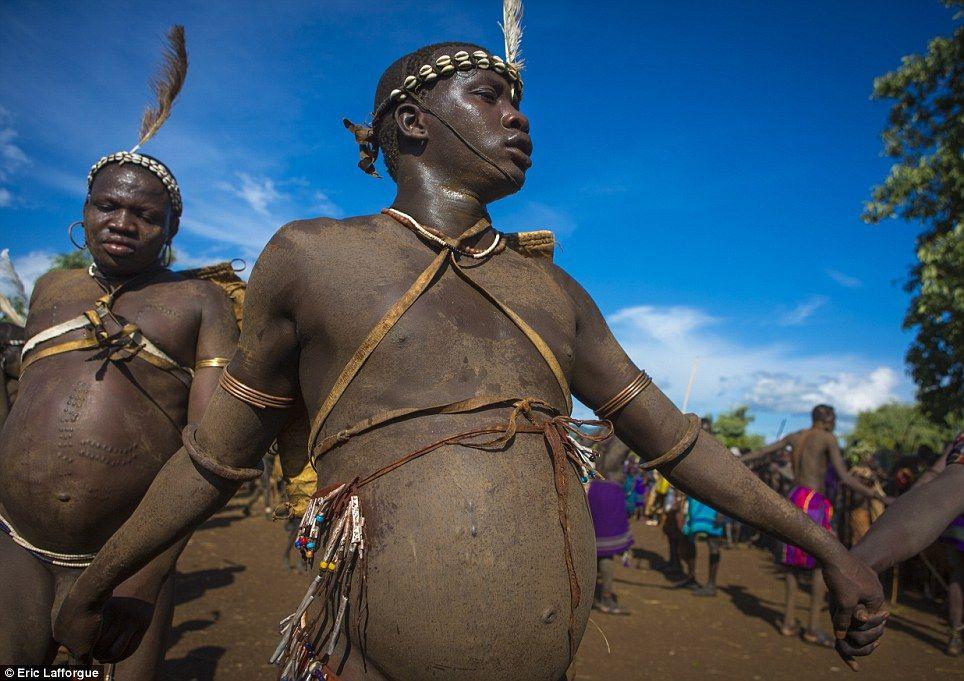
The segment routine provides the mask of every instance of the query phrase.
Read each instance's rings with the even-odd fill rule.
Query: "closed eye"
[[[488,87],[476,89],[475,93],[485,101],[490,103],[494,103],[498,98],[498,94],[492,87]]]

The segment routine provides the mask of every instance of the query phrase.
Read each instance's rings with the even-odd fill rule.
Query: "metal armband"
[[[689,451],[696,441],[701,431],[701,426],[700,419],[695,413],[689,413],[685,415],[688,420],[687,427],[683,435],[677,443],[668,451],[654,459],[640,464],[640,467],[646,470],[651,470],[674,461]]]
[[[631,402],[637,396],[652,383],[652,379],[645,371],[641,371],[633,381],[597,409],[595,410],[595,414],[601,419],[608,420]]]
[[[264,409],[270,408],[279,409],[284,409],[292,407],[295,401],[295,397],[284,397],[271,395],[254,389],[242,383],[232,376],[225,369],[219,376],[219,386],[227,392],[239,400],[257,408]]]
[[[195,371],[203,368],[210,367],[221,368],[226,367],[231,363],[231,358],[221,357],[213,357],[213,358],[198,360],[195,365]]]
[[[246,468],[229,466],[216,460],[199,449],[196,438],[197,424],[188,424],[182,432],[182,442],[190,457],[197,466],[222,479],[237,482],[244,482],[260,478],[263,471],[263,463],[259,462],[258,466],[254,468]]]

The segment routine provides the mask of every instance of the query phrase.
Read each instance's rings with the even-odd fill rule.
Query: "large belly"
[[[94,551],[124,522],[145,492],[161,466],[179,448],[179,429],[185,423],[188,391],[177,379],[141,362],[133,361],[120,368],[110,365],[99,375],[100,362],[87,361],[82,353],[71,353],[38,362],[30,367],[20,385],[20,393],[0,435],[0,498],[5,514],[20,533],[37,546],[72,553]]]
[[[367,652],[370,660],[391,679],[543,679],[554,681],[562,678],[570,661],[569,639],[570,585],[551,462],[541,435],[521,434],[507,451],[487,452],[451,445],[407,464],[362,489],[368,550],[368,597]],[[379,460],[379,466],[435,439],[465,429],[459,425],[427,429],[410,430],[411,424],[387,428],[365,438],[364,446],[320,464],[322,485],[374,470],[368,460]],[[581,595],[573,626],[577,643],[588,621],[595,577],[595,549],[592,525],[582,486],[570,468],[566,501],[573,543],[574,565]]]

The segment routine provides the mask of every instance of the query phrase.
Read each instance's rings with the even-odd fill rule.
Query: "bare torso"
[[[98,359],[99,349],[69,352],[40,360],[28,367],[20,383],[20,393],[0,437],[0,500],[6,517],[26,539],[43,548],[63,552],[94,553],[129,516],[167,458],[180,447],[180,430],[186,422],[190,389],[175,376],[136,358],[119,364]],[[182,366],[193,366],[203,303],[213,295],[222,295],[208,282],[186,280],[175,274],[166,273],[142,280],[146,283],[120,295],[113,309],[117,316],[136,323],[147,337]],[[84,313],[103,292],[83,269],[54,274],[38,284],[26,330],[29,336]],[[39,347],[44,347],[83,336],[84,331],[75,331]]]
[[[830,461],[830,440],[835,437],[830,432],[817,428],[811,428],[796,433],[790,437],[793,450],[792,459],[795,483],[808,487],[822,494],[826,494],[825,481]]]
[[[487,678],[560,678],[568,663],[569,586],[551,464],[543,438],[524,433],[503,451],[492,453],[450,445],[387,475],[362,490],[369,547],[368,588],[370,613],[367,650],[370,661],[396,678],[469,678],[480,669],[488,670]],[[327,421],[322,437],[372,415],[395,408],[444,403],[480,394],[540,397],[565,412],[565,396],[538,351],[506,316],[451,271],[446,271],[400,320],[368,360]],[[300,338],[299,378],[309,414],[314,413],[361,340],[429,264],[435,253],[404,227],[384,216],[343,221],[310,221],[289,228],[299,263],[292,273],[298,292],[293,314]],[[468,273],[528,322],[550,346],[567,375],[571,368],[577,314],[551,263],[506,250]],[[320,486],[363,476],[441,437],[506,419],[505,409],[458,415],[423,417],[383,427],[346,443],[318,461]],[[576,614],[577,637],[586,626],[595,574],[595,553],[592,527],[583,490],[571,469],[568,501],[576,570],[583,598]]]

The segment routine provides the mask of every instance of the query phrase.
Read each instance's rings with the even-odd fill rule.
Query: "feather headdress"
[[[121,151],[102,157],[91,167],[87,179],[89,192],[92,188],[95,177],[100,170],[109,164],[115,163],[119,164],[130,163],[138,165],[153,173],[164,185],[170,197],[173,211],[178,215],[182,214],[183,205],[179,187],[175,178],[168,167],[157,159],[143,154],[137,153],[141,146],[153,137],[163,125],[169,117],[175,100],[181,90],[186,78],[188,63],[184,26],[176,25],[169,30],[167,37],[168,43],[163,55],[163,64],[150,83],[157,101],[156,106],[147,108],[143,114],[139,134],[139,142],[129,151]]]
[[[520,70],[524,67],[521,55],[522,24],[523,12],[522,0],[503,0],[503,20],[500,24],[504,35],[505,53],[505,61]]]
[[[143,115],[137,145],[131,150],[132,154],[155,135],[169,117],[175,100],[184,84],[188,68],[188,58],[185,40],[185,31],[183,25],[174,25],[167,34],[168,44],[163,54],[164,61],[159,71],[151,80],[151,87],[157,100],[156,106],[146,108]]]

